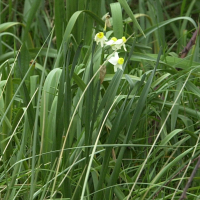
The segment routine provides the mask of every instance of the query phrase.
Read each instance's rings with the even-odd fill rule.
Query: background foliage
[[[141,0],[137,1],[125,0],[73,0],[57,1],[31,0],[19,1],[5,0],[0,2],[0,145],[1,152],[0,169],[0,198],[6,200],[13,199],[85,199],[107,199],[127,199],[179,199],[192,172],[195,167],[199,154],[200,100],[199,63],[199,36],[185,58],[180,58],[180,54],[191,38],[193,33],[199,26],[198,21],[200,4],[197,0],[187,1]],[[105,31],[105,14],[109,12],[111,26],[106,28],[106,37],[129,38],[126,44],[127,52],[120,50],[120,55],[125,58],[124,71],[119,70],[114,74],[113,66],[105,61],[112,50],[108,47],[102,48],[94,43],[94,37],[97,32]],[[187,191],[187,199],[200,199],[199,172],[198,170],[191,186]],[[104,61],[106,66],[106,73],[104,81],[100,84],[99,71]]]

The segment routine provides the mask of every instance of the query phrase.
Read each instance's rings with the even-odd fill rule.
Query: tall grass
[[[1,151],[0,160],[0,199],[8,200],[35,199],[41,200],[46,199],[100,200],[105,199],[115,200],[142,199],[180,199],[199,157],[200,98],[199,79],[199,36],[185,58],[180,58],[180,53],[191,38],[194,31],[199,28],[196,15],[200,6],[198,1],[148,1],[140,0],[139,2],[122,0],[115,1],[77,0],[55,1],[27,0],[22,3],[17,1],[0,1],[0,147]],[[110,46],[97,45],[94,39],[97,32],[103,32],[108,39],[126,37],[126,52],[122,47],[118,52],[120,57],[124,58],[124,63],[121,70],[114,71],[113,65],[108,62],[113,52]],[[200,199],[199,171],[197,171],[186,194],[188,199]]]

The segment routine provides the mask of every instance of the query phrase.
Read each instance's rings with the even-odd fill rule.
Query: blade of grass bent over
[[[11,27],[15,26],[16,25],[23,25],[21,23],[17,22],[5,22],[7,23],[0,24],[0,33],[3,32]]]
[[[126,0],[118,0],[118,1],[122,6],[126,12],[133,21],[135,27],[136,26],[138,28],[143,35],[145,37],[146,37],[144,33],[136,19],[129,6]]]
[[[196,23],[192,18],[188,17],[175,17],[177,18],[173,18],[159,23],[158,24],[151,27],[145,30],[144,32],[147,37],[149,35],[159,28],[175,21],[180,20],[186,20],[190,21],[195,28],[197,28],[197,24]],[[138,39],[138,43],[139,42],[145,38],[142,34]]]

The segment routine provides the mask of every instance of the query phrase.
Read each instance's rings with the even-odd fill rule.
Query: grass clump
[[[199,3],[193,0],[187,5],[185,0],[181,2],[149,1],[140,1],[133,5],[131,1],[120,0],[98,1],[91,0],[79,1],[54,1],[29,0],[20,3],[16,1],[0,1],[0,111],[0,198],[5,200],[16,199],[72,199],[77,200],[96,199],[120,199],[186,199],[200,199],[198,162],[199,164],[199,120],[200,116],[199,105],[200,86],[199,81],[199,26],[196,22]]]

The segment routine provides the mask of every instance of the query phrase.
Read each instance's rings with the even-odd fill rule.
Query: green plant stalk
[[[8,21],[12,21],[12,16],[13,14],[12,9],[13,6],[12,3],[13,5],[12,0],[9,0],[9,17]]]
[[[123,34],[123,25],[122,12],[120,3],[116,2],[118,3],[114,3],[110,4],[112,16],[113,22],[113,26],[114,36],[119,39],[122,38]]]
[[[2,37],[0,37],[0,55],[2,55]],[[0,12],[1,14],[2,12],[3,6],[3,5],[0,0]],[[1,15],[0,13],[0,23],[1,24],[3,23],[3,19],[2,21],[3,17],[2,14]]]
[[[116,116],[115,120],[113,124],[116,124],[114,128],[112,128],[110,133],[109,135],[108,142],[106,143],[110,144],[114,144],[119,133],[117,132],[120,132],[120,128],[122,128],[118,125],[120,124],[120,120],[122,120],[122,114],[125,106],[126,100],[125,101],[121,107],[119,111],[116,115]],[[103,185],[103,182],[106,176],[106,169],[108,169],[108,166],[110,158],[110,153],[112,149],[112,147],[106,147],[105,155],[103,161],[102,167],[101,169],[99,178],[97,186],[97,191],[101,189]],[[94,195],[94,199],[97,199],[97,195],[99,199],[99,197],[102,196],[101,192],[99,192]],[[113,135],[114,132],[114,137]]]
[[[13,190],[13,187],[14,185],[17,181],[16,182],[18,175],[19,177],[20,171],[19,172],[21,164],[20,162],[18,163],[14,166],[13,174],[12,172],[11,182],[10,180],[9,184],[6,194],[5,200],[13,199],[15,190]],[[24,156],[25,142],[27,139],[27,134],[26,134],[28,130],[29,127],[28,126],[27,127],[28,123],[25,123],[25,127],[22,135],[22,140],[20,146],[18,147],[19,151],[17,153],[17,158],[16,160],[18,161],[25,158]],[[26,170],[28,170],[28,166],[26,161],[23,161],[23,164]],[[27,115],[26,117],[26,122],[27,120]],[[18,140],[17,142],[19,142]]]
[[[28,17],[27,20],[25,29],[23,37],[23,43],[26,42],[27,42],[28,38],[29,31],[32,24],[33,18],[35,17],[35,13],[36,14],[39,7],[42,1],[40,0],[34,0],[34,3],[32,3],[31,8],[29,11]]]
[[[157,28],[155,32],[153,34],[153,41],[154,39],[153,45],[154,49],[154,53],[158,53],[159,51],[159,42],[158,38],[160,38],[159,31],[160,33],[160,29],[164,28],[163,27],[161,28]],[[160,18],[155,16],[154,15],[155,9],[156,9],[149,0],[148,5],[148,7],[152,21],[152,22],[156,27],[159,23],[157,20]]]
[[[181,50],[184,43],[184,36],[183,38],[184,31],[186,28],[188,21],[186,20],[184,20],[180,29],[179,35],[180,33],[180,39],[178,45],[178,49],[176,50],[180,51]],[[194,1],[191,1],[187,9],[187,11],[185,15],[186,16],[190,16],[191,14],[191,12],[196,1],[197,0],[192,0]]]
[[[12,99],[13,93],[12,76],[9,76],[7,80],[7,82],[5,94],[5,105],[4,110],[6,110],[8,108],[9,104]],[[8,136],[9,138],[10,130],[10,129],[5,121],[4,120],[2,126],[3,126],[2,130],[2,134],[0,134],[1,137],[0,138],[2,142],[1,147],[1,151],[3,152],[6,147],[6,141],[2,141],[5,140]],[[7,161],[8,160],[10,155],[12,154],[11,149],[11,145],[9,145],[7,150],[3,156],[5,161]],[[13,103],[9,108],[6,116],[9,121],[11,122],[12,118]],[[10,70],[10,68],[9,64],[7,68],[8,74]]]
[[[65,18],[64,11],[64,1],[54,1],[54,5],[55,19],[55,29],[56,37],[57,49],[59,49],[61,45],[62,41],[62,36],[64,32],[64,23],[65,19],[64,16]]]
[[[69,47],[66,51],[68,51],[67,54],[67,58],[64,65],[66,65],[62,68],[65,68],[65,77],[64,88],[65,86],[64,92],[65,90],[64,99],[64,119],[63,117],[64,128],[65,132],[67,130],[70,122],[71,112],[72,105],[71,94],[70,75],[69,66],[72,49],[72,48]],[[71,197],[72,195],[71,186],[71,182],[70,178],[67,177],[64,181],[63,184],[63,189],[64,187],[63,194],[66,197]],[[64,167],[69,166],[69,156],[67,152],[66,152],[63,157],[63,159]],[[66,143],[66,148],[70,148],[72,144],[73,139],[73,135],[69,133],[69,137]]]
[[[179,92],[181,88],[183,83],[181,82],[183,82],[181,78],[177,84],[176,88],[176,92],[174,94],[174,102],[177,97],[179,94],[179,99],[177,101],[177,105],[175,105],[172,111],[171,116],[171,131],[173,131],[175,129],[178,115],[179,109],[180,99],[181,101],[180,97]]]
[[[35,173],[36,157],[35,159],[36,155],[37,142],[38,134],[38,122],[40,105],[41,97],[42,86],[45,77],[45,73],[47,60],[47,56],[45,57],[44,65],[41,78],[39,89],[37,101],[37,105],[35,113],[35,125],[33,137],[32,157],[32,163],[31,170],[32,168],[31,179],[31,184],[29,197],[31,197],[28,199],[32,200],[33,198],[35,188],[37,177],[37,173]],[[53,35],[54,30],[54,26],[53,28],[50,34],[49,33],[50,38],[50,42],[51,40]],[[47,55],[50,47],[50,43],[48,45]],[[47,40],[43,43],[45,44]],[[35,60],[37,57],[36,55],[36,57]]]
[[[92,114],[93,112],[95,116],[95,112],[93,109],[93,102],[94,94],[93,96],[94,90],[94,81],[92,81],[89,86],[87,92],[86,90],[85,103],[85,145],[87,146],[91,144],[92,144],[92,135],[91,124]],[[89,83],[93,76],[93,60],[96,43],[93,43],[92,47],[92,51],[90,67],[89,66],[87,74],[86,76],[88,80],[87,79],[87,83]],[[82,165],[82,168],[87,167],[89,162],[89,154],[90,150],[91,149],[87,148],[85,150],[85,155],[86,159],[84,161]],[[79,181],[81,186],[82,184],[83,186],[85,178],[86,174],[86,171],[84,170]],[[80,197],[81,191],[79,186],[76,190],[76,192],[74,195],[74,199],[78,199]]]
[[[90,114],[94,112],[92,109],[93,100],[94,82],[91,82],[90,86],[89,86],[87,91],[86,92],[86,106],[85,115],[86,119],[85,124],[85,144],[86,146],[91,144],[92,140],[92,133],[90,130],[91,120],[92,115]],[[93,59],[94,55],[95,43],[93,43],[93,44],[92,52],[91,63],[88,76],[88,84],[93,75]],[[88,163],[89,159],[89,150],[87,147],[86,152],[86,163]]]

